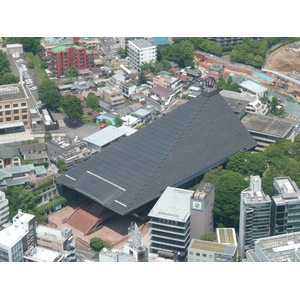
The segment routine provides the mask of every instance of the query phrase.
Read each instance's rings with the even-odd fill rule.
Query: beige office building
[[[0,134],[5,133],[10,133],[24,131],[24,129],[30,128],[30,114],[28,101],[29,99],[24,87],[22,84],[18,83],[19,84],[1,85],[0,88]]]

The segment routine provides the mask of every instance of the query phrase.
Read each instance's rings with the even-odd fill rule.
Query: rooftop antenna
[[[142,248],[141,241],[141,233],[136,223],[132,222],[129,228],[128,229],[128,236],[129,234],[128,242],[131,246],[137,249]]]

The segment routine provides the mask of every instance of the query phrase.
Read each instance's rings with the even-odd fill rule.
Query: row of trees
[[[216,227],[233,227],[238,230],[239,224],[240,198],[240,192],[249,186],[249,179],[251,175],[259,175],[262,180],[262,187],[265,193],[272,196],[272,185],[275,177],[289,176],[300,187],[300,138],[296,137],[294,142],[289,140],[278,140],[276,143],[269,146],[263,152],[255,153],[251,153],[246,151],[242,151],[230,157],[225,166],[220,166],[208,172],[204,176],[204,180],[215,184],[215,202],[213,212]]]
[[[211,53],[218,56],[222,56],[223,50],[222,46],[221,46],[215,42],[214,42],[202,37],[174,37],[173,40],[175,44],[180,43],[183,41],[187,41],[193,44],[194,49],[196,49],[203,50],[203,51]]]
[[[10,63],[7,57],[6,53],[0,50],[0,85],[11,84],[20,82],[19,81],[19,77],[12,74],[10,68]]]
[[[23,45],[23,50],[26,52],[30,52],[34,54],[34,55],[38,54],[42,55],[43,51],[43,48],[40,42],[41,41],[41,37],[4,37],[3,40],[3,44],[4,48],[7,44],[19,44]]]

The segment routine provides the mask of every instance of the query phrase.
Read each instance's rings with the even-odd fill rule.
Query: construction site
[[[240,74],[249,77],[270,88],[280,93],[293,96],[298,101],[300,101],[300,42],[296,42],[296,43],[285,45],[270,53],[267,56],[266,62],[263,67],[259,72],[267,76],[273,80],[265,80],[263,76],[259,77],[253,75],[254,73],[253,68],[232,63],[216,56],[208,55],[199,52],[195,52],[195,61],[201,68],[208,69],[211,64],[216,63],[223,64],[225,68],[225,73],[223,74],[227,77],[232,73]]]

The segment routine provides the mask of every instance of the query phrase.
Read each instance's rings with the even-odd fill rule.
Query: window
[[[26,113],[27,111],[27,109],[22,109],[22,113]]]
[[[204,253],[201,255],[204,257],[208,256]]]
[[[19,113],[19,110],[15,110],[13,111],[14,113],[15,114]]]
[[[13,107],[18,107],[18,104],[13,104]]]
[[[10,115],[12,113],[10,111],[6,111],[6,115]]]
[[[26,103],[21,103],[21,106],[26,106]]]
[[[27,119],[27,115],[22,115],[23,120],[24,119]]]
[[[6,120],[7,121],[11,121],[11,117],[7,117]]]
[[[15,116],[14,119],[15,120],[19,120],[19,116]]]
[[[196,256],[200,256],[200,253],[196,253]]]
[[[5,108],[10,108],[10,105],[5,105]]]

